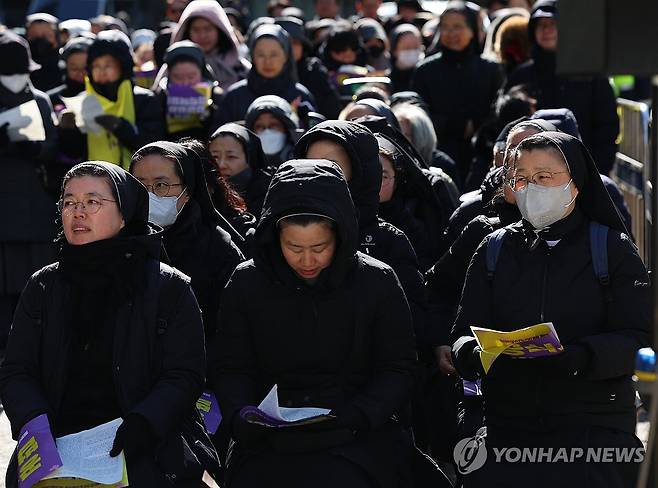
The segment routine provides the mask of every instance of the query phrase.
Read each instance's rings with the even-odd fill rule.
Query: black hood
[[[403,35],[408,34],[412,34],[416,35],[420,39],[422,39],[422,36],[419,30],[414,24],[404,23],[397,26],[391,31],[390,36],[390,51],[392,58],[395,58],[394,53],[396,49],[398,42]]]
[[[401,130],[401,128],[398,120],[388,105],[383,101],[372,98],[367,98],[355,102],[355,105],[359,105],[366,106],[370,109],[374,111],[377,116],[385,118],[388,124],[398,130]]]
[[[557,0],[540,0],[533,6],[528,26],[528,34],[530,42],[534,47],[538,47],[536,41],[535,33],[539,19],[542,18],[553,18],[557,19]]]
[[[331,28],[329,33],[319,50],[319,56],[326,68],[330,71],[336,71],[344,64],[334,59],[330,56],[330,52],[339,52],[349,48],[355,51],[357,55],[356,61],[351,64],[362,66],[366,65],[366,55],[360,38],[354,27],[350,23],[342,22],[334,24]]]
[[[589,219],[624,233],[628,233],[622,220],[601,179],[598,168],[588,150],[580,140],[570,135],[560,132],[544,132],[532,136],[522,142],[522,145],[526,143],[541,142],[549,143],[557,148],[562,153],[568,166],[574,183],[579,191],[576,201],[577,206]]]
[[[252,170],[266,170],[267,164],[260,140],[260,139],[255,133],[243,126],[235,123],[228,123],[219,127],[210,137],[211,141],[220,136],[231,136],[237,139],[243,146],[247,159],[247,163]]]
[[[560,109],[545,109],[536,111],[530,118],[531,120],[542,119],[547,121],[554,125],[556,129],[579,139],[581,138],[577,120],[575,116],[571,110],[566,108],[562,108]]]
[[[198,66],[202,73],[202,78],[207,81],[214,81],[214,76],[211,72],[206,62],[204,53],[198,44],[188,40],[184,40],[173,43],[166,51],[164,58],[164,62],[170,67],[176,64],[176,62],[184,60],[193,62]]]
[[[445,10],[442,12],[441,16],[451,13],[457,13],[464,16],[467,24],[473,32],[473,37],[470,43],[464,51],[473,54],[480,53],[479,34],[479,29],[478,12],[464,1],[460,0],[452,0],[447,3]],[[449,50],[441,45],[439,41],[439,48],[441,51],[448,52]],[[437,30],[437,34],[440,41],[440,32]]]
[[[42,66],[33,61],[28,43],[21,37],[9,30],[0,32],[0,56],[2,60],[0,64],[0,75],[27,74],[39,70]]]
[[[332,121],[323,122],[312,128],[302,136],[295,146],[295,158],[305,158],[309,145],[320,140],[330,140],[342,146],[350,157],[352,169],[352,179],[348,184],[358,215],[359,225],[363,228],[376,221],[379,202],[379,192],[381,187],[382,169],[379,160],[379,150],[377,140],[369,129],[362,124],[346,121]]]
[[[92,64],[95,59],[105,55],[110,55],[119,61],[122,73],[121,80],[131,79],[133,75],[133,54],[131,44],[129,38],[124,33],[117,30],[100,31],[88,49],[87,70],[91,77],[92,69]]]
[[[291,105],[284,99],[275,95],[265,95],[259,97],[250,104],[245,115],[245,124],[249,129],[253,131],[255,120],[263,113],[270,113],[282,122],[289,132],[290,141],[295,141],[295,133],[298,126],[296,119],[296,115],[293,113]]]
[[[304,22],[297,18],[288,16],[286,17],[280,17],[275,19],[275,23],[283,28],[289,35],[292,39],[300,41],[304,48],[305,54],[311,53],[313,46],[306,33],[304,26]]]
[[[297,80],[296,64],[294,58],[290,36],[281,26],[274,24],[263,24],[255,29],[250,40],[250,53],[253,60],[254,54],[254,49],[258,41],[264,38],[271,38],[277,41],[281,46],[286,54],[287,58],[286,62],[280,74],[271,79],[265,78],[258,74],[254,65],[248,73],[247,82],[250,90],[258,96],[273,94],[283,95],[288,90],[290,85],[295,84]]]
[[[267,269],[276,279],[287,283],[301,281],[286,263],[280,249],[277,221],[283,217],[301,213],[317,214],[328,217],[337,224],[337,246],[332,264],[320,273],[319,286],[339,287],[355,264],[356,254],[358,247],[358,226],[355,209],[346,182],[340,169],[335,163],[325,160],[311,160],[301,159],[284,162],[277,170],[271,181],[263,206],[263,211],[255,233],[253,248],[254,261],[258,266]]]

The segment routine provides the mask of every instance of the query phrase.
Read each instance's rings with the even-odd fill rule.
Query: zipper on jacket
[[[547,245],[546,257],[544,265],[542,285],[541,295],[540,322],[543,323],[544,321],[547,288],[548,272],[550,258],[551,252],[551,247]]]

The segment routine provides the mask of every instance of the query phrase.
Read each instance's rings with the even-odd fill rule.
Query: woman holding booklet
[[[22,427],[36,417],[46,413],[54,438],[86,430],[120,417],[123,421],[116,434],[111,451],[97,454],[115,456],[124,451],[130,487],[198,486],[201,474],[194,480],[185,477],[191,472],[183,467],[185,451],[181,433],[204,386],[204,335],[201,314],[187,277],[160,262],[161,229],[148,223],[149,201],[147,190],[138,180],[116,165],[104,162],[86,162],[73,167],[65,176],[59,206],[62,224],[58,262],[45,267],[33,275],[23,291],[15,314],[5,358],[0,371],[0,396],[16,439]],[[7,473],[7,486],[16,486],[16,467],[14,463]]]
[[[589,152],[577,138],[559,132],[543,132],[523,140],[512,154],[512,173],[506,182],[512,189],[523,220],[488,236],[479,247],[470,264],[453,333],[453,361],[462,378],[473,380],[481,377],[485,404],[487,464],[467,476],[465,486],[527,487],[530,482],[536,487],[561,486],[634,487],[639,465],[641,443],[635,436],[635,394],[632,379],[636,351],[647,344],[649,335],[649,280],[644,266],[602,182]],[[537,358],[535,345],[526,359],[502,354],[484,369],[482,352],[470,328],[481,327],[505,332],[551,322],[563,347],[546,344],[546,354]],[[557,450],[564,448],[567,458],[550,462],[517,462],[504,456],[498,461],[494,453],[506,448]],[[604,448],[625,452],[631,457],[615,462],[594,462]]]
[[[292,160],[281,165],[272,179],[254,239],[253,259],[238,266],[222,296],[218,321],[218,334],[209,376],[235,444],[228,460],[226,486],[233,488],[260,486],[367,487],[398,488],[402,476],[400,466],[406,462],[400,446],[401,434],[400,415],[410,399],[414,381],[416,351],[410,311],[396,275],[388,265],[358,252],[358,226],[355,210],[341,168],[326,160]],[[320,407],[332,415],[313,425],[270,427],[254,424],[247,419],[245,407],[259,405],[276,384],[280,407]]]

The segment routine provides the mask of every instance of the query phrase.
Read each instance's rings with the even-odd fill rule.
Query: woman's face
[[[72,53],[67,59],[66,64],[66,71],[68,78],[72,80],[80,83],[84,83],[86,73],[87,53],[84,52]]]
[[[288,264],[299,277],[311,280],[317,278],[322,270],[328,267],[331,263],[334,255],[336,244],[335,234],[329,225],[321,223],[313,223],[305,226],[283,224],[280,230],[280,244],[283,256]]]
[[[535,34],[537,44],[543,49],[549,51],[554,51],[557,49],[558,37],[558,31],[556,22],[554,18],[540,18],[537,23]]]
[[[408,32],[410,33],[403,34],[399,37],[393,54],[396,57],[398,57],[400,51],[408,51],[422,49],[422,44],[420,39],[414,33]]]
[[[212,140],[209,145],[210,152],[219,170],[221,176],[226,177],[236,176],[249,167],[243,145],[236,138],[229,136],[219,136]]]
[[[190,198],[185,189],[182,179],[176,174],[174,162],[162,156],[153,154],[147,156],[133,164],[132,173],[139,181],[147,187],[147,190],[161,197],[179,197],[176,204],[177,212],[181,210],[184,204],[188,202]],[[156,188],[161,188],[157,192]]]
[[[341,169],[346,181],[350,181],[352,177],[352,167],[350,157],[343,147],[339,144],[330,140],[320,140],[311,144],[308,148],[306,154],[306,158],[311,159],[325,159],[335,162]]]
[[[292,47],[293,55],[295,62],[299,62],[302,59],[304,51],[304,47],[302,42],[300,40],[296,39],[292,39],[291,44],[292,42]]]
[[[468,26],[466,18],[461,14],[455,12],[451,12],[441,16],[439,27],[440,33],[440,41],[443,46],[454,51],[462,51],[466,49],[473,38],[474,34],[470,27]]]
[[[280,120],[270,112],[264,112],[258,116],[254,122],[253,131],[257,134],[261,134],[264,130],[269,129],[275,130],[284,134],[287,134],[286,128],[281,120]]]
[[[177,85],[184,85],[193,86],[202,81],[201,71],[195,63],[186,61],[182,61],[175,64],[169,69],[169,81]]]
[[[73,178],[67,182],[61,199],[62,203],[62,220],[66,241],[72,245],[80,245],[111,238],[117,235],[125,224],[123,217],[119,209],[119,204],[115,199],[108,181],[104,178],[92,176],[83,176]],[[81,205],[76,203],[84,203],[85,209]],[[93,208],[98,209],[94,214]]]
[[[375,111],[370,107],[366,105],[363,105],[356,103],[349,109],[342,114],[345,120],[351,121],[366,115],[377,115]]]
[[[219,40],[219,32],[216,26],[212,23],[204,18],[195,18],[190,22],[189,39],[197,44],[203,49],[204,53],[208,53],[217,47]]]
[[[392,162],[388,156],[380,153],[379,160],[382,166],[382,181],[379,196],[379,202],[384,203],[390,201],[394,193],[395,187],[395,171]]]
[[[121,77],[121,66],[118,60],[114,57],[110,55],[104,55],[98,57],[92,61],[91,70],[91,76],[94,82],[101,85],[118,81]]]
[[[269,79],[277,77],[283,70],[287,60],[286,54],[280,43],[274,39],[269,37],[265,37],[256,42],[253,51],[253,63],[258,74],[265,78]]]

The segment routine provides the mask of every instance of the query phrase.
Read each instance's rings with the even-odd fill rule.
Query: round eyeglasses
[[[88,214],[94,214],[98,213],[102,206],[104,201],[116,203],[116,201],[99,197],[91,197],[81,201],[77,201],[68,198],[58,201],[58,209],[62,215],[68,215],[75,211],[80,205],[82,211]]]

